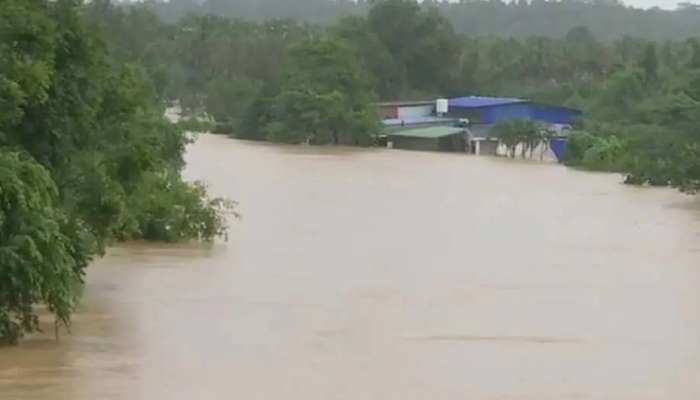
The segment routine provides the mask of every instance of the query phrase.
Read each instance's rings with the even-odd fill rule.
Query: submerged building
[[[447,100],[440,104],[441,110],[437,106],[437,101],[427,100],[429,101],[417,101],[389,102],[379,103],[379,106],[385,133],[387,133],[420,127],[441,126],[451,126],[456,124],[457,120],[450,117],[446,117],[447,109]]]
[[[388,143],[391,148],[411,150],[436,151],[457,152],[464,152],[466,144],[466,133],[465,128],[445,126],[434,126],[430,127],[415,128],[396,131],[388,134]]]
[[[409,148],[425,150],[456,151],[465,151],[474,154],[497,154],[500,141],[491,133],[495,124],[516,120],[528,120],[540,122],[560,134],[580,118],[582,112],[572,108],[542,104],[523,99],[496,97],[468,96],[432,101],[380,103],[387,142],[393,143],[395,148]],[[433,135],[449,135],[450,128],[460,129],[463,144],[460,150],[453,150],[460,147],[455,141],[448,145],[449,139],[439,139]],[[431,129],[440,127],[446,129]]]
[[[449,106],[447,115],[454,118],[468,119],[471,124],[490,125],[515,120],[529,120],[556,125],[571,125],[580,117],[581,112],[572,108],[540,104],[527,100],[512,98],[470,96],[448,99]]]
[[[535,121],[546,125],[548,129],[556,132],[560,135],[580,118],[581,114],[579,110],[561,106],[555,106],[542,104],[523,99],[513,98],[470,96],[449,99],[448,116],[462,121],[466,121],[469,128],[468,151],[474,154],[483,154],[494,155],[498,153],[499,142],[498,138],[494,137],[492,130],[496,124],[516,120],[526,120]]]

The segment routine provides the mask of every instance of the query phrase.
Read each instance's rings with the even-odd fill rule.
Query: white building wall
[[[433,114],[434,106],[432,105],[422,105],[420,106],[402,106],[398,108],[398,118],[401,119],[430,116]]]

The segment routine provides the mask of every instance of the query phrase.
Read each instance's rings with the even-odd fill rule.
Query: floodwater
[[[206,135],[190,148],[188,176],[210,182],[213,192],[239,200],[243,219],[234,225],[227,243],[175,246],[125,245],[113,249],[90,269],[83,307],[75,317],[72,336],[63,334],[58,344],[51,335],[31,337],[19,347],[0,349],[0,399],[40,400],[190,400],[194,399],[399,400],[438,399],[539,400],[562,399],[697,400],[700,394],[700,208],[697,201],[669,190],[631,188],[621,184],[619,175],[585,173],[555,165],[445,154],[372,149],[288,147],[242,142]]]

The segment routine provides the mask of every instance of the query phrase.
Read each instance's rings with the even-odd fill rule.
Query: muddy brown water
[[[58,345],[47,335],[28,338],[20,347],[0,349],[0,398],[36,400],[347,399],[452,399],[535,400],[562,399],[697,400],[700,396],[700,209],[696,200],[665,189],[639,189],[621,185],[619,175],[585,173],[554,165],[445,154],[381,150],[291,147],[239,142],[216,136],[203,136],[188,152],[188,177],[207,180],[215,193],[239,200],[244,219],[233,226],[228,242],[212,245],[155,246],[139,244],[119,246],[90,268],[84,302],[75,318],[72,336],[63,335]]]

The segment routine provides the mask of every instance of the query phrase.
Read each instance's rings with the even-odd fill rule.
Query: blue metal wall
[[[575,110],[563,107],[551,106],[535,104],[530,104],[532,112],[532,119],[534,120],[551,123],[562,124],[573,124],[582,112]]]
[[[565,162],[568,148],[568,138],[553,138],[550,142],[550,147],[559,162]]]
[[[556,124],[571,124],[578,118],[580,112],[569,108],[543,105],[532,103],[515,103],[513,104],[507,104],[471,109],[472,112],[476,111],[480,113],[479,123],[490,124],[506,121],[524,119]],[[460,107],[451,107],[451,110],[460,110]]]
[[[515,104],[510,104],[488,107],[481,109],[481,122],[491,124],[505,121],[521,119],[532,119],[533,110],[531,108],[530,104],[517,103]]]

